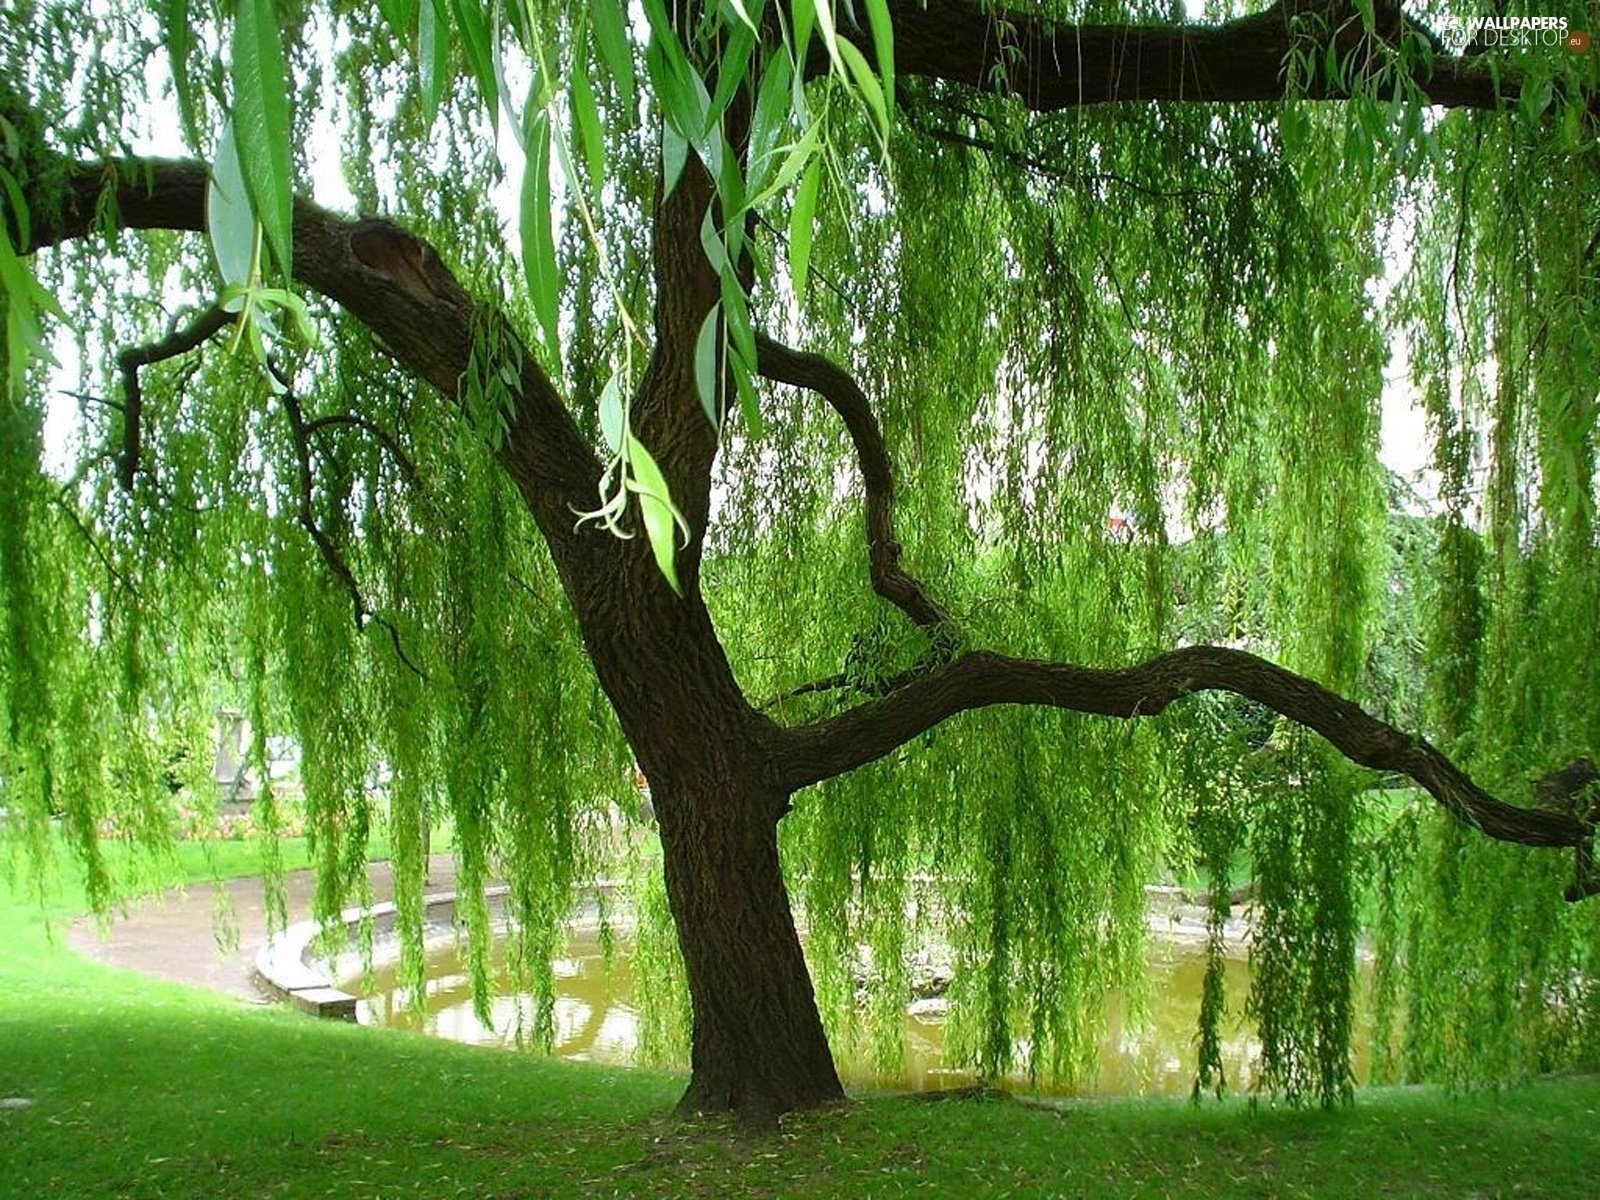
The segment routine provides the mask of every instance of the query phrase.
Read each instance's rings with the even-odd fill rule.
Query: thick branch
[[[1349,90],[1327,76],[1322,53],[1332,36],[1343,54],[1360,43],[1360,19],[1353,4],[1284,0],[1265,12],[1218,25],[1072,25],[1017,8],[993,6],[978,0],[890,0],[897,74],[942,80],[1010,95],[1037,112],[1124,101],[1242,102],[1279,100],[1285,96],[1284,61],[1294,41],[1290,23],[1297,14],[1321,20],[1328,33],[1314,43],[1312,78],[1306,82],[1306,96],[1325,99],[1348,99]],[[1432,104],[1493,109],[1516,99],[1520,78],[1516,70],[1477,58],[1436,55],[1431,70],[1418,63],[1410,77]],[[1397,4],[1379,1],[1376,12],[1378,33],[1395,43],[1402,30],[1428,36],[1401,16]],[[870,39],[863,30],[840,31],[865,47]],[[825,55],[810,60],[812,71],[826,71]]]
[[[1031,704],[1125,719],[1158,715],[1178,699],[1207,690],[1230,691],[1253,700],[1318,733],[1353,762],[1374,769],[1399,772],[1414,780],[1454,815],[1491,838],[1529,845],[1583,847],[1592,843],[1594,815],[1515,807],[1490,796],[1425,740],[1405,734],[1316,683],[1247,652],[1215,647],[1193,647],[1175,650],[1128,669],[1097,669],[976,652],[913,679],[891,695],[864,703],[835,718],[789,731],[782,765],[786,788],[796,789],[849,771],[883,756],[955,714],[998,704]]]
[[[892,468],[882,433],[868,398],[850,374],[823,356],[795,351],[763,335],[757,335],[757,372],[765,378],[818,392],[840,415],[854,444],[864,484],[870,578],[874,591],[927,629],[950,622],[949,612],[926,595],[919,583],[899,568],[901,547],[895,537],[893,519],[894,483]]]
[[[378,336],[402,367],[455,398],[473,346],[473,315],[486,307],[468,296],[427,243],[386,220],[348,221],[305,200],[296,200],[294,227],[294,268],[297,281],[341,306]],[[72,167],[61,197],[28,197],[35,216],[32,242],[25,251],[96,233],[109,225],[123,229],[204,230],[207,171],[203,163],[131,159]],[[571,515],[573,507],[590,505],[601,467],[533,353],[524,352],[516,412],[499,455],[562,564],[566,552],[578,548]]]
[[[236,315],[213,305],[203,311],[185,327],[156,342],[125,350],[117,357],[123,384],[123,444],[117,460],[118,480],[124,490],[132,489],[141,451],[142,439],[142,394],[139,378],[140,368],[187,353],[211,338],[236,319]]]

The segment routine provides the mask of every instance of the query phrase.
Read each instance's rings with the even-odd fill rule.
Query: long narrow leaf
[[[491,125],[498,125],[498,102],[499,92],[489,34],[478,0],[452,0],[452,8],[468,61],[478,84],[490,117]]]
[[[789,93],[792,73],[786,54],[775,54],[770,56],[762,74],[751,127],[747,189],[750,193],[759,193],[768,173],[772,168],[775,151],[789,117]]]
[[[597,45],[602,61],[610,73],[623,106],[631,117],[635,109],[635,80],[631,45],[628,38],[624,9],[618,0],[592,0],[590,8]]]
[[[235,19],[233,46],[233,130],[241,170],[249,195],[274,257],[285,277],[292,276],[292,181],[290,157],[290,126],[283,54],[273,0],[240,0]]]
[[[431,129],[439,108],[448,70],[449,32],[449,17],[442,7],[444,0],[421,0],[418,10],[418,51],[421,91],[425,129]]]
[[[881,137],[886,140],[890,134],[889,115],[887,104],[881,85],[860,50],[850,42],[841,40],[839,44],[839,52],[866,105],[878,128]]]
[[[717,369],[718,353],[721,342],[721,317],[720,304],[716,304],[708,312],[697,337],[694,363],[697,392],[704,410],[713,428],[721,428],[720,380]]]
[[[224,286],[248,287],[255,236],[255,218],[251,208],[235,144],[232,121],[223,124],[207,189],[206,204],[207,230]]]
[[[551,134],[548,113],[540,111],[532,116],[525,140],[527,154],[521,192],[520,226],[524,269],[534,309],[544,336],[545,343],[553,358],[559,361],[559,311],[560,293],[552,219],[552,197],[550,183],[550,158]]]
[[[189,55],[192,44],[188,0],[163,0],[160,4],[164,36],[170,57],[174,88],[184,135],[190,146],[198,145],[199,140],[193,89],[188,68]]]
[[[873,40],[876,63],[891,118],[895,108],[895,71],[892,24],[886,0],[866,0],[867,17]]]
[[[751,437],[760,441],[765,435],[765,428],[759,405],[759,398],[753,383],[753,366],[747,364],[735,353],[730,356],[729,365],[734,378],[744,417]]]
[[[797,193],[791,213],[789,231],[789,258],[791,282],[797,300],[803,303],[806,287],[813,234],[815,209],[821,180],[821,161],[814,158],[808,166]]]
[[[588,76],[584,42],[581,38],[574,55],[574,67],[572,73],[572,99],[574,116],[583,150],[587,176],[592,196],[599,203],[604,182],[605,164],[605,146],[598,108]]]
[[[840,57],[840,42],[837,36],[832,4],[831,0],[811,0],[811,7],[815,15],[816,27],[822,38],[836,73],[843,77],[846,72]]]
[[[628,457],[633,476],[629,483],[630,488],[638,495],[647,538],[660,571],[675,593],[682,595],[675,565],[677,534],[680,528],[687,537],[687,523],[673,504],[666,480],[658,465],[643,444],[630,435],[628,439],[629,452]]]

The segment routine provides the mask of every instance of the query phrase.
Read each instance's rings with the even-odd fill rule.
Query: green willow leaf
[[[789,95],[792,73],[787,55],[774,53],[769,59],[762,75],[752,121],[746,188],[751,194],[759,194],[774,161],[776,148],[789,118]]]
[[[752,35],[758,32],[756,18],[759,17],[762,6],[760,0],[756,3],[756,10],[754,17],[742,0],[729,0],[736,15]]]
[[[736,271],[731,266],[721,274],[720,279],[723,311],[726,315],[727,337],[738,354],[745,362],[753,367],[756,360],[756,351],[753,327],[750,318],[747,300]]]
[[[773,196],[788,187],[814,157],[820,146],[822,134],[822,122],[818,120],[809,125],[798,140],[791,145],[775,177],[750,203],[750,208],[758,207]]]
[[[421,95],[425,128],[430,130],[437,115],[448,70],[449,32],[448,14],[443,9],[444,0],[421,0],[418,9],[418,55]]]
[[[193,89],[188,68],[192,40],[188,0],[161,0],[160,9],[164,37],[170,58],[174,88],[185,138],[192,147],[199,144],[198,128]]]
[[[846,72],[840,56],[841,41],[837,36],[836,27],[831,0],[811,0],[809,5],[815,17],[816,27],[822,38],[836,73],[843,77]]]
[[[760,441],[765,435],[765,427],[759,405],[759,397],[753,382],[754,369],[753,364],[747,364],[738,353],[730,354],[729,365],[733,375],[743,414],[751,437]]]
[[[415,17],[414,9],[418,0],[379,0],[379,8],[390,30],[396,38],[403,40],[408,36]]]
[[[668,123],[663,122],[661,126],[663,191],[664,196],[670,196],[675,189],[687,162],[689,147],[687,140]]]
[[[717,76],[717,85],[709,106],[709,116],[714,117],[723,113],[737,91],[744,82],[749,69],[756,40],[754,32],[740,24],[729,37],[718,65]]]
[[[628,438],[628,459],[633,472],[628,487],[638,496],[646,534],[659,569],[673,591],[681,596],[682,590],[677,577],[675,558],[679,529],[687,536],[687,524],[672,502],[667,482],[658,465],[643,444],[630,434]]]
[[[870,114],[877,125],[880,136],[886,140],[890,133],[889,112],[882,87],[860,50],[847,40],[839,40],[838,49]]]
[[[895,70],[892,23],[886,0],[866,0],[867,17],[872,36],[876,61],[888,110],[892,117],[895,108]]]
[[[709,421],[714,428],[720,428],[721,420],[717,361],[721,340],[721,304],[712,305],[697,336],[694,362],[697,393]]]
[[[290,125],[283,53],[273,0],[241,0],[235,17],[232,61],[233,99],[233,129],[240,168],[254,209],[278,266],[286,278],[292,276],[293,185],[290,156]]]
[[[20,395],[25,384],[27,370],[31,362],[54,362],[37,315],[38,311],[48,312],[63,321],[67,319],[56,298],[39,285],[32,272],[16,252],[4,212],[0,209],[0,291],[6,302],[6,345],[9,394]],[[22,209],[17,209],[18,225],[25,227],[28,218]]]
[[[605,144],[599,113],[587,70],[587,59],[582,39],[574,55],[575,67],[572,73],[572,102],[574,116],[583,150],[587,177],[592,197],[598,205],[601,197],[605,173]]]
[[[491,126],[497,125],[499,112],[499,90],[489,32],[484,19],[483,11],[477,0],[451,0],[451,6],[469,65],[477,82],[490,119]]]
[[[560,281],[557,272],[557,258],[552,226],[552,197],[550,183],[551,132],[548,113],[541,111],[533,114],[525,139],[527,154],[522,184],[520,226],[524,269],[531,298],[547,350],[559,362]]]
[[[713,204],[708,206],[701,223],[700,232],[700,241],[702,249],[714,272],[720,276],[727,270],[730,257],[721,232],[716,226],[717,206]]]
[[[242,289],[249,285],[256,230],[256,220],[251,208],[235,142],[232,121],[224,123],[208,183],[206,203],[207,231],[225,289],[230,287]]]
[[[791,283],[795,296],[803,303],[808,275],[813,235],[815,211],[821,178],[821,161],[813,158],[807,169],[796,194],[790,217],[788,246]]]
[[[635,107],[635,79],[631,44],[628,35],[624,6],[617,0],[593,0],[589,7],[600,56],[618,90],[618,96],[626,112],[631,116]]]
[[[4,221],[8,206],[11,217],[15,220],[17,231],[17,245],[31,245],[31,217],[28,205],[20,185],[13,174],[0,165],[0,185],[4,190],[6,203],[0,205],[0,221]]]

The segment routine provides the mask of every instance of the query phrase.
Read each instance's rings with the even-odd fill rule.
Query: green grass
[[[59,921],[81,904],[81,893],[64,880],[41,906],[0,889],[0,1097],[29,1097],[32,1107],[0,1112],[0,1197],[513,1197],[704,1196],[887,1197],[911,1195],[1174,1197],[1580,1197],[1600,1194],[1600,1078],[1548,1079],[1513,1091],[1453,1098],[1431,1088],[1363,1093],[1355,1107],[1332,1113],[1163,1102],[1080,1103],[1053,1112],[1002,1100],[859,1099],[844,1109],[790,1118],[775,1135],[744,1135],[719,1124],[679,1125],[665,1117],[682,1079],[562,1063],[255,1008],[88,963],[45,935],[46,914]],[[205,864],[191,860],[179,868],[204,877]]]

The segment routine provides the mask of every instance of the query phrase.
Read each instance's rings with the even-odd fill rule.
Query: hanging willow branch
[[[1580,877],[1567,894],[1574,900],[1588,893],[1581,860],[1592,843],[1600,812],[1523,808],[1495,799],[1424,739],[1403,733],[1315,682],[1247,652],[1202,645],[1175,650],[1129,668],[1100,669],[975,652],[912,679],[891,695],[864,703],[836,717],[787,731],[781,755],[783,779],[794,790],[847,772],[883,756],[956,714],[999,704],[1028,704],[1125,719],[1157,716],[1175,701],[1202,691],[1228,691],[1249,698],[1322,735],[1347,758],[1368,768],[1401,772],[1422,787],[1457,818],[1490,838],[1532,846],[1572,846],[1580,852]],[[1579,763],[1566,770],[1582,775]]]
[[[472,312],[491,306],[467,294],[425,242],[398,225],[382,220],[350,221],[305,200],[295,200],[293,272],[299,283],[335,302],[372,331],[404,369],[453,397],[470,356]],[[102,231],[109,213],[120,228],[204,231],[207,169],[203,163],[131,158],[99,163],[62,163],[61,195],[32,197],[29,207],[36,215],[25,252]],[[522,354],[515,413],[498,455],[557,554],[576,549],[570,511],[589,502],[601,466],[535,354]]]
[[[1227,197],[1230,193],[1224,189],[1191,187],[1170,189],[1152,187],[1135,179],[1114,172],[1073,169],[1059,160],[1025,151],[1002,140],[1000,136],[981,137],[955,129],[929,118],[922,105],[910,105],[904,111],[907,126],[931,140],[977,151],[1038,175],[1085,191],[1094,192],[1115,185],[1154,200],[1193,200],[1203,197]],[[984,115],[959,106],[951,106],[957,116],[976,122],[988,120]],[[927,106],[934,111],[942,110],[945,105]]]
[[[308,422],[297,398],[284,377],[276,368],[270,368],[283,387],[281,403],[289,423],[297,470],[297,520],[317,548],[327,568],[339,581],[349,596],[358,631],[364,631],[369,622],[376,622],[387,632],[397,659],[422,681],[427,682],[427,673],[408,655],[399,631],[392,621],[370,608],[350,567],[338,548],[316,520],[313,504],[314,475],[311,460],[310,435],[326,418]]]
[[[358,414],[346,413],[337,413],[322,416],[305,423],[306,434],[315,434],[334,428],[354,428],[364,432],[380,444],[393,460],[408,484],[414,487],[419,485],[419,474],[413,461],[401,446],[396,436],[373,421]]]

